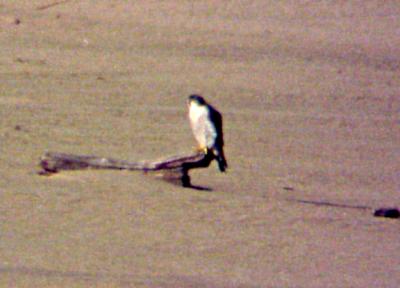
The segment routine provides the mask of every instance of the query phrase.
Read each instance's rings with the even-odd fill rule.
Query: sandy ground
[[[396,1],[110,1],[73,0],[46,7],[55,1],[5,1],[0,2],[0,287],[396,287],[400,281],[400,221],[372,217],[372,209],[383,206],[400,206],[400,4]],[[76,171],[49,177],[38,176],[38,159],[46,151],[91,154],[129,160],[153,159],[190,151],[195,145],[186,116],[186,97],[192,93],[201,93],[223,113],[225,124],[226,154],[230,168],[227,174],[220,174],[215,166],[192,173],[194,184],[209,187],[211,191],[185,189],[139,173],[111,171]]]

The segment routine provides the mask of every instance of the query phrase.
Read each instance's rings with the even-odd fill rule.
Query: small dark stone
[[[394,218],[400,218],[400,211],[396,208],[379,208],[374,211],[374,216],[377,217]]]

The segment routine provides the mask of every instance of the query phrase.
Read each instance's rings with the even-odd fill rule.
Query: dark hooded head
[[[193,94],[188,97],[188,99],[189,103],[194,102],[198,104],[199,105],[205,105],[206,103],[206,102],[202,96],[194,94]]]

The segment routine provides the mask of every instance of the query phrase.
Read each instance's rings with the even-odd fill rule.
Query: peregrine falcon
[[[223,139],[222,122],[222,116],[217,110],[206,102],[202,96],[196,95],[190,95],[188,100],[190,124],[195,138],[199,145],[199,149],[207,154],[210,152],[214,155],[218,163],[219,169],[223,173],[227,167],[227,163],[224,155],[223,148],[224,143]]]

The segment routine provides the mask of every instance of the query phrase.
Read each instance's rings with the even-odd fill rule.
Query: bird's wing
[[[213,152],[216,157],[220,171],[224,172],[228,166],[227,161],[226,161],[223,149],[224,144],[223,135],[223,129],[222,116],[215,108],[211,107],[210,112],[210,118],[212,123],[214,123],[215,133],[216,136],[215,141],[213,147]]]
[[[211,106],[210,109],[210,114],[209,116],[211,121],[209,122],[213,123],[214,134],[215,140],[215,144],[214,144],[218,149],[222,149],[223,145],[224,145],[223,136],[223,130],[222,125],[223,127],[222,120],[222,116],[216,109]]]

